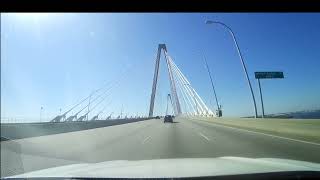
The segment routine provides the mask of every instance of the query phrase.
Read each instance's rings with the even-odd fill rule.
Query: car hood
[[[97,163],[93,163],[75,164],[57,167],[36,171],[10,177],[15,178],[56,177],[79,177],[130,178],[148,178],[181,177],[219,176],[224,175],[234,175],[260,173],[273,172],[296,171],[320,171],[320,164],[300,161],[270,158],[259,158],[255,159],[251,158],[235,157],[221,157],[217,158],[196,158],[174,159],[161,159],[149,160],[129,161],[123,160],[109,161]]]

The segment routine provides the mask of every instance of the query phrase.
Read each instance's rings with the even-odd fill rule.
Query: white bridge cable
[[[173,71],[178,75],[176,76],[178,81],[177,81],[180,88],[178,89],[183,93],[181,93],[183,98],[188,100],[189,103],[186,104],[189,106],[189,110],[190,109],[194,112],[196,112],[195,108],[196,107],[192,105],[192,104],[196,105],[193,99],[190,94],[186,91],[186,88],[183,82],[183,81],[178,73],[175,66],[174,68],[173,66]],[[189,95],[186,94],[188,93]]]
[[[75,108],[90,98],[90,96],[93,96],[91,95],[103,89],[106,85],[110,85],[112,83],[110,82],[104,85],[100,88],[91,92],[90,95],[83,99],[75,105],[61,115],[56,116],[55,118],[50,121],[53,122],[58,122],[62,120],[60,119],[67,117],[65,116]]]
[[[107,120],[112,119],[112,116],[114,113],[112,110],[110,114],[110,111],[107,112],[106,111],[102,117],[106,117],[104,118],[100,118],[103,120]]]
[[[106,94],[104,99],[113,93],[112,92],[111,90],[116,88],[119,87],[120,83],[120,81],[118,81],[113,85],[115,86],[113,86],[108,89],[109,90],[102,94],[104,94],[108,92],[110,93]],[[106,106],[111,104],[112,98],[110,101]],[[91,111],[95,108],[91,108],[89,112],[93,112]],[[100,103],[96,104],[96,107],[98,104]],[[102,93],[100,96],[101,98]],[[94,101],[93,99],[92,103]],[[96,100],[98,97],[95,99]]]
[[[195,94],[195,96],[198,104],[200,102],[201,113],[202,115],[207,114],[212,114],[212,112],[205,104],[201,98],[195,90],[195,89],[192,88],[192,90]]]
[[[92,104],[97,100],[102,97],[106,97],[110,95],[111,94],[111,90],[118,86],[119,86],[120,82],[121,81],[114,81],[110,83],[110,87],[109,85],[108,88],[104,90],[101,94],[97,95],[96,95],[94,99],[90,101],[90,104],[86,104],[84,108],[79,111],[76,115],[77,115],[87,107],[90,105],[94,105]],[[84,114],[84,115],[88,115],[94,108],[91,108],[89,111]],[[101,88],[97,90],[96,89],[95,93],[101,90],[105,88]],[[125,76],[121,76],[119,79],[119,80],[123,78]],[[89,97],[91,96],[91,99],[93,94],[92,93]]]
[[[106,99],[107,96],[105,96],[102,100],[97,103],[91,110],[92,111],[93,110]],[[110,99],[110,101],[111,101],[111,100]],[[110,102],[109,101],[109,103],[110,103]],[[104,109],[105,109],[105,108],[104,107]],[[99,113],[98,112],[98,114],[99,114]]]
[[[111,113],[108,111],[104,111],[112,104],[112,100],[111,100],[106,104],[105,105],[97,115],[101,116],[101,117],[107,116],[107,114]],[[106,119],[108,117],[104,118]]]
[[[64,119],[65,120],[67,114],[69,113],[77,107],[82,104],[86,101],[89,100],[90,96],[91,96],[92,99],[92,95],[93,95],[98,92],[102,90],[107,87],[111,87],[111,86],[116,83],[113,81],[114,82],[105,81],[104,85],[102,87],[92,91],[87,97],[83,99],[75,105],[73,106],[68,110],[61,115],[59,115],[52,119],[51,122],[59,122]],[[79,113],[83,110],[82,108]],[[119,79],[123,78],[123,76],[120,78]],[[88,107],[87,105],[86,107]],[[77,112],[76,114],[78,114]]]
[[[102,101],[112,93],[109,91],[105,91],[104,93],[97,97],[93,100],[91,102],[91,106],[92,104],[92,103],[104,94],[106,95],[102,98]],[[94,108],[92,108],[87,112],[83,115],[88,115],[89,113],[93,111],[96,106],[102,102],[97,102],[99,103],[95,103],[97,104],[92,107]],[[90,106],[89,105],[89,104],[85,106],[86,107]],[[109,90],[112,88],[108,89]],[[109,92],[108,94],[106,93]]]
[[[178,76],[180,76],[180,79],[181,77],[183,84],[184,82],[183,87],[186,89],[189,96],[192,97],[192,102],[194,102],[195,108],[198,114],[199,112],[200,110],[202,114],[204,110],[203,109],[200,103],[199,104],[199,100],[196,98],[195,94],[191,88],[190,89],[191,84],[187,81],[186,80],[186,79],[178,68],[173,62],[171,59],[171,62],[176,69]],[[185,85],[189,85],[190,86],[185,86]]]
[[[182,105],[182,110],[183,108],[182,113],[184,113],[188,112],[188,108],[189,108],[185,97],[183,93],[181,88],[177,88],[179,89],[178,94],[179,97],[179,93],[181,95],[183,103],[181,103]],[[179,84],[178,85],[177,83],[178,87],[180,87]]]
[[[108,95],[110,95],[112,88],[113,89],[120,85],[120,80],[121,78],[119,78],[119,81],[113,82],[112,86],[108,86],[110,87],[107,89],[102,93],[95,98],[95,99],[91,101],[91,103],[98,99],[100,97],[108,92],[110,92]],[[124,76],[122,76],[123,79]]]
[[[180,88],[183,93],[187,98],[190,104],[194,104],[195,106],[195,103],[193,99],[189,97],[191,97],[191,96],[188,91],[184,91],[183,92],[183,88],[185,90],[185,85],[184,87],[183,81],[178,73],[176,69],[177,68],[173,66],[173,70],[177,75],[179,81],[178,82],[181,88]],[[190,106],[194,108],[192,108],[195,112],[195,108],[193,107],[196,107],[192,105]],[[187,94],[188,92],[188,96]],[[170,62],[171,64],[171,61]]]
[[[184,106],[184,113],[188,114],[186,113],[193,111],[191,112],[195,112],[195,109],[194,108],[189,101],[191,100],[187,99],[186,95],[183,89],[181,87],[183,86],[180,86],[180,81],[179,84],[179,91],[182,97],[184,104],[183,102]]]
[[[179,87],[181,88],[179,88],[183,98],[188,100],[187,101],[186,103],[188,108],[187,111],[188,112],[192,113],[190,112],[196,113],[196,110],[194,104],[195,106],[195,101],[194,103],[192,97],[191,97],[188,95],[187,94],[185,87],[183,84],[183,83],[179,76],[177,74],[177,76],[179,79]]]
[[[90,105],[91,104],[94,102],[102,96],[106,94],[108,92],[110,91],[108,90],[111,90],[113,86],[110,87],[100,94],[96,96],[93,100],[90,101]],[[89,105],[88,103],[85,107],[85,108],[89,106]],[[81,112],[83,110],[82,108]],[[91,110],[88,111],[91,112]]]
[[[194,89],[193,87],[192,89],[194,93],[195,93],[196,97],[200,102],[201,104],[200,106],[202,109],[202,113],[204,113],[204,110],[203,109],[205,109],[205,113],[209,113],[209,110],[205,104],[202,100],[201,98]],[[171,61],[173,64],[177,69],[183,77],[183,78],[187,83],[191,85],[189,81],[187,79],[182,73],[179,69],[174,63],[175,62]]]
[[[172,72],[172,69],[169,63],[168,65],[170,79],[171,89],[172,87],[171,94],[172,97],[171,100],[173,102],[172,105],[174,112],[175,115],[179,114],[178,113],[177,105],[176,102],[177,104],[176,89],[174,82],[175,83]]]
[[[205,104],[201,98],[195,90],[193,88],[193,91],[196,96],[195,100],[196,99],[197,101],[197,99],[199,100],[201,105],[200,108],[202,109],[202,113],[209,114],[213,114],[213,113]],[[185,82],[191,86],[190,82],[187,79],[182,73],[180,70],[175,64],[171,58],[169,58],[170,62],[176,69],[184,81]],[[190,87],[187,88],[190,90]],[[204,109],[206,110],[203,110]]]
[[[112,98],[109,102],[104,105],[100,112],[102,112],[102,114],[103,114],[107,113],[105,111],[112,103]]]
[[[104,82],[102,87],[91,92],[90,95],[83,99],[75,105],[73,106],[68,110],[61,115],[59,115],[52,119],[50,122],[61,122],[61,120],[67,120],[65,116],[77,107],[82,104],[86,101],[89,100],[90,102],[89,98],[91,99],[93,95],[107,87],[107,85],[111,87],[108,89],[112,89],[113,85],[118,85],[120,80],[124,78],[132,69],[124,68],[122,73],[120,77],[110,82],[111,81],[106,81]],[[75,114],[77,115],[87,107],[88,107],[91,102],[83,108],[78,112]],[[75,116],[69,116],[72,117],[77,117]]]
[[[191,110],[192,111],[195,113],[196,111],[193,105],[194,102],[193,101],[191,97],[187,95],[187,93],[185,89],[185,85],[184,87],[182,80],[178,74],[177,76],[176,76],[178,81],[177,81],[180,88],[179,89],[181,93],[185,103],[186,103],[188,108],[187,111]],[[173,70],[177,75],[177,71],[175,67],[174,66]],[[187,98],[187,102],[185,101]]]
[[[110,107],[108,106],[112,103],[112,99],[110,99],[107,104],[106,102],[103,107],[102,105],[102,107],[100,111],[96,111],[98,112],[97,115],[102,115],[106,113],[104,111],[108,108],[106,107]]]
[[[83,117],[87,117],[89,113],[90,112],[91,112],[100,104],[105,100],[107,96],[105,96],[102,100],[97,103],[91,110],[92,111],[90,111],[86,113],[82,116],[79,118],[78,119],[82,118]],[[101,112],[101,111],[94,116],[93,117],[91,120],[98,118],[98,117]]]
[[[187,87],[186,88],[185,83],[180,75],[180,74],[177,73],[177,77],[179,78],[181,82],[180,85],[183,90],[183,92],[185,92],[187,98],[188,96],[188,99],[190,103],[194,113],[198,113],[199,109],[198,107],[200,106],[195,100],[194,96],[193,98],[193,94],[191,91],[192,94],[190,94],[191,89],[190,91],[189,87]],[[177,72],[176,68],[175,71]]]
[[[90,98],[90,96],[93,97],[91,96],[98,92],[109,86],[109,87],[115,82],[109,82],[107,83],[100,88],[92,91],[89,96],[84,99],[80,102],[73,107],[75,107],[81,104]],[[70,113],[70,110],[69,111]]]
[[[110,90],[108,94],[105,96],[108,96],[112,94],[112,90],[114,90],[119,87],[121,86],[119,85],[123,82],[121,81],[128,78],[129,77],[127,75],[132,71],[132,67],[131,69],[126,68],[128,69],[124,69],[123,72],[122,74],[121,72],[121,77],[119,78],[117,82],[115,82],[114,86],[110,88]],[[105,106],[98,114],[101,114],[106,108],[107,107],[111,104],[112,100],[111,98],[110,100]],[[93,110],[92,108],[91,110]],[[107,111],[106,113],[108,113]]]
[[[178,112],[176,105],[177,96],[176,98],[175,94],[176,96],[174,89],[174,84],[173,84],[174,82],[171,69],[167,53],[165,50],[164,52],[166,60],[167,67],[169,75],[169,79],[171,92],[171,96],[173,103],[174,114],[177,114]]]

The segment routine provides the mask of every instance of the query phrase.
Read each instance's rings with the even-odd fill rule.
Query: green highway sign
[[[255,78],[258,79],[263,79],[278,78],[284,78],[283,72],[255,72]]]

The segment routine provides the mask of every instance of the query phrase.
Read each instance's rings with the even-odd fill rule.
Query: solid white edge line
[[[210,139],[206,136],[200,132],[198,134],[208,141],[210,141]]]
[[[232,127],[225,125],[218,124],[213,122],[213,123],[206,122],[210,124],[210,125],[217,126],[221,126],[226,128],[235,129],[239,131],[244,131],[253,133],[260,134],[272,137],[276,137],[277,138],[289,140],[298,142],[305,143],[309,144],[316,145],[320,146],[320,144],[318,143],[317,143],[306,141],[295,139],[285,137],[274,135],[264,133],[260,132],[252,131],[244,129]],[[196,121],[198,120],[194,120],[192,121]],[[207,121],[202,121],[205,122]]]

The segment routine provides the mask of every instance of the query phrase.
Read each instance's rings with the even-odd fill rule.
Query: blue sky
[[[124,114],[136,115],[147,114],[149,104],[155,59],[158,44],[163,43],[167,44],[168,52],[199,94],[209,107],[215,108],[210,82],[202,58],[202,52],[204,52],[214,77],[218,98],[222,105],[225,116],[244,116],[253,114],[252,101],[238,55],[230,35],[223,27],[214,25],[205,25],[203,21],[207,18],[221,21],[229,25],[234,31],[245,60],[256,98],[259,114],[261,109],[257,83],[254,77],[254,71],[284,71],[285,79],[263,80],[262,85],[266,113],[275,113],[320,108],[320,44],[320,14],[268,13],[247,14],[227,13],[182,13],[160,14],[151,13],[141,14],[123,14],[117,13],[91,14],[5,14],[1,13],[1,117],[20,117],[27,120],[39,119],[40,107],[44,107],[43,116],[50,119],[59,113],[60,107],[63,112],[90,94],[91,91],[100,87],[106,82],[117,81],[119,85],[113,88],[109,97],[95,111],[112,101],[107,107],[105,113],[113,112],[118,115],[122,105]],[[159,86],[156,101],[156,113],[165,113],[166,95],[169,91],[168,81],[164,61],[161,64]]]

